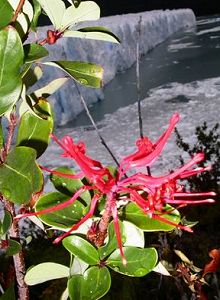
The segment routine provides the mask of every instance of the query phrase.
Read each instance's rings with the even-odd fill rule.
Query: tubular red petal
[[[118,217],[118,213],[117,208],[114,202],[114,205],[113,205],[111,210],[113,218],[114,227],[117,241],[120,253],[122,260],[123,265],[126,266],[127,262],[127,261],[124,254],[123,249],[122,241],[121,236],[119,222]]]
[[[153,218],[158,220],[169,225],[175,226],[175,227],[188,232],[192,233],[193,231],[192,229],[186,226],[185,226],[178,224],[175,223],[164,218],[159,215],[155,214],[153,214],[152,217]]]
[[[84,176],[82,172],[77,174],[70,174],[64,173],[57,171],[49,169],[43,166],[39,166],[42,170],[50,173],[56,175],[66,178],[73,179],[82,179]]]
[[[50,213],[63,209],[68,206],[74,203],[82,193],[86,190],[94,189],[94,187],[90,186],[83,186],[74,194],[72,198],[68,200],[63,203],[58,204],[52,207],[48,208],[35,212],[28,213],[17,215],[14,219],[20,220],[18,219],[25,218],[31,216],[36,216],[44,214]]]

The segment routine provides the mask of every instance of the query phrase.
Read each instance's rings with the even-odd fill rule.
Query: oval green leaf
[[[61,0],[37,0],[49,18],[56,29],[57,29],[61,26],[61,22],[65,11],[66,10],[64,2]]]
[[[38,19],[41,13],[41,7],[38,1],[36,0],[32,0],[33,9],[34,13],[33,14],[33,18],[31,24],[31,29],[34,31],[36,31],[36,29],[38,25]]]
[[[16,254],[21,251],[22,247],[21,244],[14,240],[10,239],[9,242],[9,246],[6,251],[6,255],[11,256],[15,255]]]
[[[49,138],[51,133],[53,129],[53,120],[51,108],[50,103],[45,100],[47,99],[41,98],[38,102],[33,108],[36,114],[42,115],[42,118],[36,116],[32,112],[28,111],[22,115],[18,131],[17,140],[17,145],[22,146],[31,147],[37,151],[37,157],[41,156],[47,148],[50,138]]]
[[[59,68],[65,72],[71,77],[79,83],[83,85],[95,88],[99,88],[102,86],[103,72],[103,68],[100,66],[96,64],[84,62],[76,61],[56,61],[52,62],[49,62],[43,63],[50,66],[53,66]]]
[[[142,230],[151,232],[152,231],[170,231],[176,228],[176,226],[174,225],[170,225],[164,222],[151,218],[140,209],[137,205],[133,203],[129,203],[124,209],[124,213],[123,218],[124,219],[132,223]],[[180,220],[180,216],[179,212],[175,209],[174,210],[171,206],[167,205],[165,209],[167,211],[169,211],[169,214],[162,214],[161,217],[176,224],[179,224]],[[160,215],[159,211],[157,215]]]
[[[107,265],[115,271],[122,274],[129,276],[136,277],[140,277],[144,276],[153,270],[154,267],[156,266],[158,257],[157,252],[154,248],[146,248],[142,249],[134,247],[123,247],[123,250],[127,261],[127,265],[125,266],[123,265],[119,249],[115,250],[106,261]]]
[[[98,20],[100,17],[100,9],[98,5],[95,2],[91,1],[84,1],[80,3],[80,4],[77,8],[73,5],[67,8],[64,13],[61,24],[60,28],[60,31],[63,31],[68,28],[80,22],[87,21],[91,21]]]
[[[38,44],[28,44],[24,45],[24,59],[25,63],[28,63],[33,62],[42,58],[48,55],[49,54],[47,50],[42,46]]]
[[[5,214],[3,220],[1,230],[1,234],[4,235],[7,233],[10,228],[12,224],[12,216],[10,212],[6,210],[5,209]]]
[[[90,265],[97,265],[99,262],[99,257],[98,252],[95,248],[94,246],[93,246],[86,240],[81,237],[74,235],[73,235],[66,237],[63,241],[63,246],[71,253]]]
[[[20,75],[20,69],[23,63],[23,58],[24,56],[22,44],[20,37],[17,32],[13,27],[9,26],[9,27],[5,28],[0,31],[0,46],[1,44],[0,51],[0,116],[6,112],[18,101],[21,91],[22,87],[22,83]]]
[[[107,29],[103,27],[87,27],[77,30],[66,30],[63,35],[63,37],[83,38],[88,39],[92,39],[97,40],[110,42],[115,43],[119,43],[120,41],[112,32]]]
[[[13,16],[13,9],[12,7],[7,0],[3,0],[5,1],[0,1],[0,28],[2,28],[8,25],[10,22]]]
[[[54,227],[60,229],[64,229],[72,227],[74,223],[75,223],[81,219],[84,214],[85,206],[77,200],[74,204],[70,205],[63,209],[49,213],[41,215],[38,216],[42,222],[46,224]],[[57,192],[53,192],[51,193],[46,194],[39,198],[35,207],[35,211],[40,211],[47,208],[53,207],[61,203],[63,203],[69,200],[70,198],[71,197]]]
[[[36,153],[33,149],[25,147],[17,147],[8,154],[5,162],[0,165],[0,192],[6,199],[11,201],[17,204],[23,204],[28,202],[31,200],[32,194],[39,192],[42,188],[43,182],[43,178],[42,173],[35,161],[36,157]]]
[[[67,195],[70,196],[71,196],[77,191],[84,185],[82,181],[79,179],[71,179],[62,177],[57,175],[51,174],[50,178],[55,188],[62,193]],[[88,206],[91,202],[91,196],[89,192],[90,191],[85,191],[80,195],[80,199],[82,199]],[[61,172],[61,173],[73,175],[75,174],[70,168],[66,167],[58,167],[60,168],[56,168],[55,171]]]
[[[24,279],[27,285],[34,285],[45,282],[49,280],[68,277],[69,275],[69,268],[66,266],[57,263],[49,262],[45,262],[47,263],[42,263],[35,266],[29,269],[26,274]]]
[[[75,275],[69,279],[68,284],[69,296],[71,300],[96,300],[101,298],[109,291],[111,284],[111,277],[109,272],[107,268],[105,267],[99,268],[101,267],[94,266],[85,271],[86,272],[82,275]]]

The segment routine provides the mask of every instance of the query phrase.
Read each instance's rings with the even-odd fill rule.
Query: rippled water
[[[179,130],[188,141],[193,142],[195,138],[193,134],[195,127],[206,121],[211,126],[219,121],[220,109],[219,103],[220,95],[220,19],[217,15],[211,18],[204,18],[197,21],[197,28],[176,34],[144,57],[141,62],[141,89],[144,133],[155,141],[167,126],[169,119],[174,112],[180,112],[181,120],[178,126]],[[135,67],[125,73],[118,76],[105,88],[105,100],[93,106],[91,110],[97,121],[101,133],[118,159],[135,150],[135,142],[139,135],[139,129],[137,113],[135,81]],[[60,137],[67,134],[78,140],[84,140],[87,146],[90,155],[105,164],[112,163],[111,158],[99,141],[97,135],[88,121],[86,115],[82,114],[77,121],[63,128],[58,128],[55,133]],[[160,158],[155,165],[155,172],[159,169],[168,170],[178,163],[179,150],[175,144],[175,139],[173,135]],[[62,165],[75,165],[68,160],[59,158],[60,149],[52,142],[46,153],[41,159],[41,163],[50,167],[56,167]]]

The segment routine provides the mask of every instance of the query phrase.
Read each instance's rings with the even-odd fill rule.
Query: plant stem
[[[141,26],[141,21],[142,19],[140,15],[139,21],[137,27],[137,34],[138,34],[136,46],[136,83],[137,93],[138,109],[139,127],[140,133],[140,137],[142,138],[144,137],[143,132],[143,124],[141,108],[141,104],[140,87],[140,48],[140,44]]]
[[[140,43],[141,29],[141,25],[142,19],[140,15],[139,21],[137,27],[137,35],[136,54],[136,81],[137,95],[138,107],[138,111],[139,125],[140,137],[142,138],[144,137],[143,130],[143,121],[141,107],[141,99],[140,74]],[[147,167],[147,172],[150,177],[151,174],[150,168],[148,165]]]
[[[18,294],[18,300],[29,300],[29,291],[28,287],[24,281],[24,276],[26,271],[25,266],[24,255],[23,251],[20,251],[20,252],[14,255],[13,257],[15,272],[17,282]],[[9,231],[9,233],[10,237],[19,242],[20,240],[20,233],[17,221],[13,221],[12,225]],[[5,205],[5,209],[9,211],[14,219],[14,218],[16,214],[15,213],[14,204],[6,200],[4,201]]]
[[[6,154],[6,157],[9,152],[11,145],[15,129],[16,125],[16,115],[15,113],[11,113],[10,116],[10,120],[8,130],[8,137],[7,142],[5,146],[5,156]]]
[[[14,22],[17,20],[18,16],[21,11],[24,4],[25,0],[20,0],[15,12],[11,22],[13,23]]]
[[[102,144],[106,149],[109,153],[116,164],[119,168],[119,163],[118,161],[111,150],[108,146],[104,139],[100,133],[98,128],[92,116],[84,99],[84,98],[81,93],[78,87],[78,86],[74,80],[74,83],[77,91],[80,98],[80,100],[85,110],[87,115],[91,122]]]

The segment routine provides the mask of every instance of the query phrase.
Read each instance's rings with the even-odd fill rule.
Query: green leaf
[[[138,228],[133,224],[129,222],[125,221],[123,221],[124,228],[124,232],[126,239],[124,245],[125,246],[133,246],[141,248],[144,248],[145,242],[144,236],[144,232],[140,229]]]
[[[94,246],[93,246],[87,241],[81,237],[74,235],[73,235],[66,237],[62,242],[64,247],[71,253],[90,265],[97,265],[99,262],[99,257],[98,252],[95,248]]]
[[[31,29],[34,31],[36,31],[36,29],[38,25],[38,19],[41,13],[41,7],[37,0],[32,0],[33,8],[34,12],[33,17],[31,24]]]
[[[29,285],[34,285],[38,284],[51,280],[60,278],[64,278],[69,276],[69,268],[66,266],[57,263],[49,262],[44,262],[46,263],[42,263],[30,268],[27,272],[24,279],[26,284]]]
[[[41,171],[37,165],[35,161],[36,157],[36,153],[33,149],[25,147],[17,147],[8,154],[5,162],[0,166],[0,192],[6,199],[11,201],[17,204],[23,204],[28,202],[31,200],[32,194],[39,192],[42,189],[43,179]]]
[[[7,233],[10,228],[12,224],[12,217],[9,211],[5,210],[4,218],[2,223],[1,234],[4,235]]]
[[[68,284],[69,296],[71,300],[96,300],[101,298],[109,291],[111,284],[111,277],[109,272],[107,268],[105,267],[99,268],[101,267],[94,266],[90,268],[82,275],[75,275],[73,276],[68,280]]]
[[[24,45],[24,56],[25,63],[28,63],[33,62],[42,58],[48,55],[49,54],[47,50],[42,46],[41,45],[32,43],[33,44],[28,44]]]
[[[52,81],[48,84],[45,86],[37,90],[35,90],[32,94],[31,92],[31,97],[34,98],[44,97],[48,97],[52,94],[54,93],[64,84],[70,79],[66,77],[62,77],[64,78],[58,78]]]
[[[52,130],[53,130],[53,120],[51,108],[49,103],[44,99],[42,97],[34,107],[35,113],[43,114],[43,118],[38,117],[29,111],[23,114],[20,121],[17,138],[17,145],[22,146],[31,147],[37,151],[37,157],[41,156],[47,148]]]
[[[75,201],[75,203],[66,207],[66,208],[50,213],[37,216],[46,224],[52,226],[59,229],[64,229],[72,227],[75,223],[81,219],[84,214],[85,206],[81,203],[79,201]],[[38,211],[55,206],[58,204],[63,203],[69,200],[71,198],[68,196],[57,192],[54,192],[46,194],[39,198],[35,207],[35,210]]]
[[[6,255],[11,256],[12,256],[16,254],[22,250],[22,248],[21,244],[14,240],[10,239],[9,240],[9,246],[6,251]]]
[[[98,20],[100,17],[100,9],[98,5],[95,2],[91,1],[84,1],[80,3],[80,4],[77,8],[73,5],[67,8],[64,13],[63,16],[60,27],[56,29],[58,29],[61,31],[63,31],[69,27],[75,25],[80,22],[85,21],[89,21]]]
[[[120,41],[111,31],[103,27],[87,27],[77,30],[66,30],[63,35],[63,37],[83,38],[87,39],[91,39],[105,41],[115,43],[119,43]]]
[[[55,28],[56,29],[60,28],[62,19],[65,11],[66,10],[64,2],[61,0],[37,0],[40,4],[43,9],[51,21]]]
[[[108,240],[106,244],[98,249],[99,254],[101,259],[105,258],[106,257],[114,251],[118,246],[117,240],[116,238],[114,226],[113,222],[111,222],[108,227]],[[123,243],[124,243],[126,239],[124,233],[124,227],[122,222],[119,222],[120,228],[120,232],[122,239]]]
[[[52,62],[49,62],[43,63],[47,65],[56,67],[61,69],[78,82],[83,85],[88,86],[95,88],[100,88],[102,84],[103,74],[103,69],[101,66],[91,63],[76,61],[56,61]]]
[[[71,196],[77,191],[84,185],[82,181],[79,179],[71,179],[62,177],[57,175],[51,174],[50,178],[55,188],[62,193],[67,195],[70,196]],[[89,192],[90,191],[84,191],[80,196],[81,199],[84,200],[87,205],[89,205],[91,202],[91,196]],[[74,175],[75,174],[70,168],[66,167],[58,167],[60,168],[56,168],[55,171],[61,172],[61,173]]]
[[[9,288],[6,290],[2,296],[0,296],[0,300],[16,300],[14,288],[14,284],[15,283],[11,284]]]
[[[20,76],[20,69],[23,63],[23,59],[24,55],[23,50],[22,43],[19,36],[17,32],[14,28],[10,26],[0,31],[0,46],[1,44],[0,51],[0,116],[7,112],[18,100],[21,92],[22,86],[22,82]]]
[[[7,0],[3,0],[5,1],[0,1],[0,28],[2,28],[8,25],[10,22],[13,16],[13,9],[12,7]]]
[[[170,231],[177,227],[174,225],[170,225],[158,220],[151,218],[140,209],[136,204],[130,203],[124,208],[124,212],[123,219],[124,219],[132,223],[142,230],[151,232],[154,231]],[[180,220],[180,216],[179,212],[175,209],[174,210],[171,206],[167,205],[165,209],[167,211],[169,211],[169,214],[162,214],[161,217],[170,221],[176,224],[179,224]],[[160,215],[159,211],[157,215]]]
[[[3,128],[1,122],[1,118],[0,120],[0,148],[1,150],[4,146],[4,135]]]
[[[123,265],[119,249],[115,250],[106,261],[107,265],[115,271],[117,272],[128,276],[139,277],[145,276],[147,274],[152,271],[156,264],[158,259],[156,250],[153,248],[146,248],[142,249],[134,247],[123,247],[123,250],[127,261],[127,265],[125,266]]]

